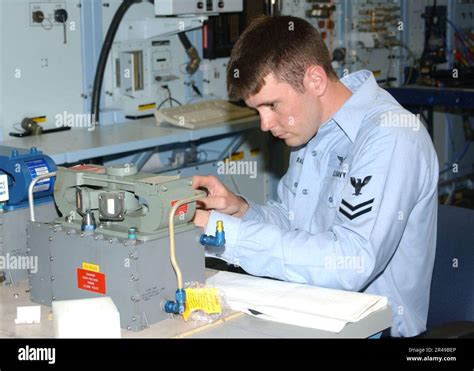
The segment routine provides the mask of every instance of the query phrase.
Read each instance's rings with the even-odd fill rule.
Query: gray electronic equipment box
[[[169,257],[168,217],[170,209],[176,201],[196,195],[196,191],[192,189],[190,180],[137,172],[135,165],[128,165],[110,168],[94,165],[82,165],[71,168],[58,168],[54,193],[56,204],[62,216],[51,223],[30,222],[27,227],[29,255],[38,257],[38,273],[30,273],[31,301],[51,306],[52,301],[108,296],[112,298],[120,314],[121,327],[137,332],[169,316],[161,309],[164,301],[174,299],[176,288],[176,277]],[[179,207],[174,218],[176,241],[176,256],[182,271],[184,282],[204,282],[204,247],[198,243],[199,232],[190,221],[195,211],[195,202]]]

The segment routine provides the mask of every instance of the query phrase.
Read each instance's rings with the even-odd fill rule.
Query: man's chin
[[[298,147],[302,145],[301,141],[299,138],[295,137],[289,137],[284,139],[286,145],[290,147]]]

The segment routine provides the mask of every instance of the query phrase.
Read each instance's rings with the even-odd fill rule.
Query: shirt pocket
[[[325,206],[330,209],[335,209],[340,203],[342,196],[342,192],[347,180],[331,176],[327,176],[323,178],[321,190],[319,197],[320,204]]]
[[[331,151],[329,155],[325,176],[330,177],[337,178],[341,180],[346,179],[349,171],[352,160],[352,156],[341,152]]]

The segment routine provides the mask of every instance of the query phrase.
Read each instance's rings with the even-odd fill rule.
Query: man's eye
[[[273,103],[269,105],[271,110],[274,111],[276,110],[277,106],[277,104],[275,103]]]

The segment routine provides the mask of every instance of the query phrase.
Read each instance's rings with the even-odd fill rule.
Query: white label
[[[38,181],[33,190],[33,192],[39,192],[44,191],[49,189],[49,186],[50,178],[46,178],[46,179]],[[43,167],[39,167],[35,168],[35,169],[37,176],[41,175],[46,174],[49,172],[48,168],[45,166],[41,166]]]
[[[107,202],[107,211],[109,215],[114,215],[115,213],[115,204],[114,199],[108,199]]]
[[[8,178],[8,177],[6,174],[2,174],[1,176],[0,174],[0,202],[5,202],[9,200]]]

